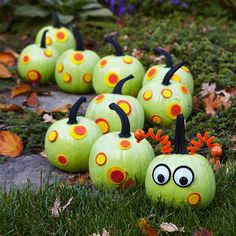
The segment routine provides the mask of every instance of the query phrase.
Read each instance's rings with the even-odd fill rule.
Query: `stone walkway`
[[[64,179],[68,178],[71,174],[61,171],[54,167],[49,164],[46,158],[39,155],[25,155],[15,158],[8,158],[4,161],[0,163],[0,188],[8,190],[11,186],[15,186],[20,187],[24,186],[29,180],[34,187],[38,187],[48,181],[51,183],[55,181],[60,179]],[[51,96],[39,96],[39,108],[49,111],[55,108],[61,107],[66,104],[72,104],[81,96],[73,94],[66,94],[60,91],[54,91]],[[6,103],[13,104],[22,105],[25,99],[25,95],[14,97],[16,98],[10,98],[10,93],[3,93],[0,95],[0,99],[5,101]],[[83,115],[88,105],[88,104],[95,95],[91,94],[86,96],[87,98],[87,102],[83,104],[79,112],[79,114]]]

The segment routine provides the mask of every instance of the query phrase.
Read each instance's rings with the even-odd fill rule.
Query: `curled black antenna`
[[[84,51],[84,47],[82,38],[80,33],[76,26],[73,26],[72,28],[74,37],[76,41],[76,46],[75,50],[78,51]]]
[[[113,38],[114,37],[108,36],[105,38],[105,42],[107,42],[111,44],[113,44],[111,45],[115,48],[116,52],[116,56],[123,56],[123,51],[121,46],[118,42],[118,41]]]
[[[132,75],[130,75],[125,78],[119,81],[116,85],[112,92],[112,94],[122,94],[122,89],[125,82],[129,80],[134,78],[134,76]]]
[[[166,51],[160,48],[155,48],[153,49],[155,53],[159,54],[164,56],[166,61],[166,66],[169,67],[173,67],[173,63],[172,56]]]

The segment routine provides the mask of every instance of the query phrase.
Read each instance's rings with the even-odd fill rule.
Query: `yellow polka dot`
[[[100,166],[102,166],[106,164],[107,158],[105,154],[106,153],[101,152],[97,154],[96,157],[96,163]]]
[[[189,73],[190,73],[190,70],[185,66],[183,66],[180,68]]]
[[[144,92],[143,97],[144,100],[150,100],[152,98],[153,94],[151,90],[148,90]]]
[[[133,62],[132,58],[128,56],[124,56],[123,59],[123,61],[127,64],[131,64]]]
[[[190,194],[190,195],[187,200],[187,201],[190,205],[194,205],[193,206],[198,204],[201,200],[201,196],[197,193],[194,193]]]
[[[170,98],[172,95],[172,91],[169,89],[163,89],[161,92],[162,96],[166,98]]]
[[[99,119],[95,119],[97,120],[95,121],[98,126],[99,126],[103,133],[104,134],[109,132],[109,124],[106,120],[102,118],[97,118]]]
[[[48,57],[54,56],[53,55],[53,54],[51,50],[49,49],[45,49],[44,51],[44,55]]]
[[[58,136],[58,132],[56,130],[52,130],[49,134],[48,139],[51,143],[52,142],[56,141],[56,140]]]
[[[156,115],[155,115],[151,117],[151,123],[153,123],[160,124],[162,120],[160,116]]]
[[[181,82],[181,78],[176,74],[175,74],[170,78],[174,81],[177,82]]]
[[[86,83],[91,83],[92,79],[92,77],[91,73],[85,73],[83,77],[83,81]]]
[[[65,73],[62,78],[62,80],[66,83],[70,83],[72,81],[72,77],[69,73]]]
[[[52,43],[52,39],[50,37],[46,37],[46,45],[51,45]]]
[[[121,100],[117,102],[117,104],[121,109],[122,107],[122,110],[127,114],[125,115],[130,115],[130,114],[132,110],[131,106],[128,102],[124,100]]]
[[[85,138],[87,135],[87,131],[86,127],[82,126],[83,125],[79,125],[75,124],[77,125],[73,125],[69,128],[69,132],[70,136],[74,138],[74,139],[78,139],[79,140]]]
[[[26,55],[22,57],[21,62],[24,64],[28,64],[30,61],[30,57],[27,55]]]
[[[41,75],[38,71],[34,70],[30,70],[27,74],[27,78],[33,82],[37,82],[41,79]]]
[[[63,71],[64,67],[62,63],[59,63],[57,67],[57,71],[60,73]]]

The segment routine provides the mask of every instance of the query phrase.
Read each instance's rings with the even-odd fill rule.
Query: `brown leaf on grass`
[[[38,97],[37,93],[35,92],[33,92],[27,96],[26,101],[25,100],[23,104],[31,107],[37,108],[39,104]]]
[[[216,94],[211,94],[210,96],[203,99],[202,100],[204,104],[206,112],[206,114],[214,115],[216,114],[216,110],[217,110],[222,107],[222,103],[220,99],[218,99],[220,98],[214,95]]]
[[[73,199],[73,197],[70,198],[66,204],[62,207],[61,206],[61,202],[59,197],[56,197],[53,207],[51,209],[51,215],[54,217],[59,217],[59,216],[71,203]]]
[[[193,108],[197,110],[201,110],[202,106],[202,103],[198,96],[193,96]]]
[[[83,174],[78,174],[69,176],[67,180],[67,184],[73,187],[78,184],[81,186],[85,186],[91,183],[91,182],[90,178],[89,173],[85,173]]]
[[[232,139],[230,140],[234,143],[232,149],[234,151],[236,151],[236,135],[233,135]]]
[[[0,78],[3,79],[8,79],[12,77],[12,75],[9,71],[4,65],[0,63]]]
[[[144,218],[140,218],[138,222],[138,227],[140,231],[143,236],[159,236],[160,234],[159,230],[157,233],[155,230],[148,221],[148,220]]]
[[[142,50],[134,48],[132,51],[132,56],[136,57],[137,59],[141,59],[142,58],[144,54]]]
[[[17,61],[15,56],[10,52],[0,52],[0,63],[2,63],[8,66],[12,66],[17,63],[15,62]]]
[[[68,112],[68,111],[71,107],[71,105],[70,104],[66,104],[63,106],[58,108],[54,108],[50,111],[53,112],[59,112],[64,113]]]
[[[32,91],[32,89],[30,85],[28,84],[21,84],[21,85],[16,87],[11,90],[11,98],[13,98],[19,95],[27,93],[31,91]]]
[[[210,83],[202,83],[202,85],[200,93],[199,92],[200,97],[204,97],[210,95],[214,95],[216,92],[216,83],[208,84]]]
[[[24,112],[24,109],[20,106],[16,104],[1,104],[0,102],[0,110],[6,111],[7,112],[12,111],[21,113]]]
[[[236,88],[228,88],[230,89],[226,89],[229,94],[231,94],[231,96],[236,97]]]
[[[162,222],[160,226],[161,231],[168,232],[185,232],[184,229],[184,227],[182,227],[180,228],[175,225],[176,224],[166,222]]]
[[[44,114],[43,117],[44,123],[53,123],[57,120],[53,119],[53,116],[48,114]]]
[[[18,135],[15,134],[11,132],[7,131],[0,131],[0,155],[2,155],[10,157],[16,157],[20,155],[22,153],[23,149],[23,144],[21,140]]]
[[[11,53],[17,60],[19,58],[19,54],[15,52],[15,51],[10,48],[6,48],[4,52],[9,53]]]
[[[213,236],[213,233],[207,229],[205,228],[200,228],[192,234],[194,235],[192,236]]]
[[[216,160],[216,163],[213,158],[208,161],[213,165],[214,172],[215,170],[216,172],[219,168],[220,170],[221,164],[219,160]]]

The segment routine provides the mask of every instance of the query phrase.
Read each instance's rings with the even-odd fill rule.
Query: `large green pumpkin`
[[[92,100],[89,105],[86,111],[86,117],[90,119],[95,121],[100,127],[103,133],[113,132],[121,130],[121,123],[117,122],[118,116],[115,112],[110,109],[109,106],[111,103],[115,103],[121,107],[129,118],[130,125],[131,127],[131,131],[134,132],[138,129],[142,129],[144,125],[144,112],[141,103],[135,98],[131,96],[122,94],[122,90],[123,86],[128,80],[133,79],[133,75],[131,75],[119,81],[115,87],[112,94],[103,94],[99,95]]]
[[[73,35],[71,31],[68,29],[64,27],[62,27],[59,21],[57,14],[54,11],[52,14],[54,23],[53,26],[46,26],[44,27],[37,33],[35,43],[38,44],[40,43],[42,36],[43,32],[46,30],[48,30],[48,32],[46,40],[46,45],[54,47],[60,54],[67,50],[75,48],[76,43]]]
[[[89,171],[92,182],[98,187],[104,187],[108,189],[112,188],[123,187],[127,187],[131,184],[136,183],[144,184],[146,172],[148,166],[154,157],[154,153],[152,147],[146,139],[139,143],[137,143],[133,133],[130,133],[130,128],[129,121],[125,113],[119,106],[112,102],[109,107],[113,110],[115,110],[120,117],[122,123],[122,127],[121,132],[114,132],[106,134],[100,137],[95,143],[92,148],[91,153],[89,159]]]
[[[168,71],[173,67],[173,61],[171,55],[167,52],[159,48],[155,48],[154,51],[159,54],[164,55],[166,60],[166,65],[156,65],[149,68],[144,77],[143,82],[143,86],[150,82],[161,82],[165,76]],[[172,75],[171,80],[174,82],[181,83],[187,87],[191,94],[193,94],[194,88],[194,81],[189,69],[185,66],[184,65]]]
[[[45,30],[42,36],[40,44],[34,44],[30,45],[23,49],[18,60],[18,70],[20,75],[22,79],[28,82],[32,83],[47,84],[54,81],[54,74],[57,58],[58,60],[59,54],[58,52],[55,48],[46,46],[45,40],[47,32],[49,31]]]
[[[57,61],[55,73],[55,78],[58,85],[63,91],[71,93],[78,93],[82,94],[91,92],[93,91],[92,82],[92,76],[93,70],[96,64],[99,60],[99,56],[94,52],[90,50],[84,50],[83,43],[81,35],[75,27],[73,27],[73,31],[76,41],[76,45],[75,49],[71,49],[66,51],[61,55]]]
[[[167,205],[180,206],[185,205],[196,206],[200,208],[206,207],[212,200],[215,194],[215,188],[216,186],[214,174],[211,166],[206,158],[198,154],[189,155],[186,149],[184,122],[184,117],[180,114],[177,119],[176,127],[175,144],[173,154],[168,154],[157,156],[151,163],[148,168],[145,182],[146,192],[149,197],[155,202],[161,201],[166,203]]]
[[[143,107],[146,119],[149,123],[154,124],[159,124],[165,126],[167,126],[173,123],[178,115],[181,113],[187,118],[191,115],[192,109],[192,96],[186,86],[180,83],[176,83],[170,80],[172,76],[185,62],[181,62],[170,69],[163,79],[162,83],[158,82],[151,82],[145,85],[139,92],[138,99],[141,103]]]
[[[96,93],[99,94],[107,93],[111,93],[113,89],[116,85],[121,79],[126,77],[131,74],[135,77],[133,80],[126,83],[123,89],[123,95],[130,95],[136,97],[142,85],[143,78],[145,73],[144,69],[141,63],[136,58],[129,55],[124,55],[121,47],[117,41],[110,37],[107,37],[105,40],[113,45],[116,50],[116,55],[112,55],[104,57],[98,62],[94,69],[93,76],[93,87]]]
[[[86,101],[86,97],[81,97],[73,106],[70,111],[69,115],[69,119],[63,119],[52,124],[49,128],[46,134],[45,141],[45,149],[47,156],[48,161],[53,165],[62,170],[71,172],[75,172],[88,170],[88,161],[91,149],[94,143],[102,134],[99,127],[96,124],[96,123],[86,118],[81,116],[77,117],[77,113],[81,103]]]

